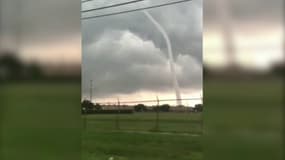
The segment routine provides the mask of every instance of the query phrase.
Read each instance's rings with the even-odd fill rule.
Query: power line
[[[84,20],[93,19],[103,17],[109,16],[122,14],[132,12],[139,11],[143,10],[148,9],[156,8],[165,6],[172,5],[185,2],[191,1],[193,0],[182,0],[180,1],[179,1],[167,3],[162,4],[158,5],[151,6],[147,7],[139,8],[131,10],[124,11],[111,13],[109,14],[104,14],[96,16],[83,17],[80,19]]]
[[[155,99],[157,100],[149,100],[133,101],[123,101],[119,102],[122,104],[126,104],[130,103],[128,104],[137,103],[145,103],[152,102],[156,102],[159,100]],[[201,98],[185,98],[183,99],[159,99],[160,102],[174,101],[181,100],[183,101],[188,100],[201,100]],[[114,103],[116,102],[101,102],[103,103],[97,102],[100,104],[106,104],[111,103],[109,104]]]
[[[94,1],[92,0],[83,0],[85,1],[81,1],[81,3],[89,2],[90,1]]]
[[[139,2],[144,1],[146,0],[132,0],[134,1],[130,1],[122,3],[115,4],[107,6],[97,8],[85,10],[81,11],[82,13],[87,12],[98,10],[100,10],[110,8],[121,6],[125,5]]]

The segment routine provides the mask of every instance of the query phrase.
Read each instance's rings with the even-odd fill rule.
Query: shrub
[[[134,110],[137,112],[143,112],[147,111],[147,109],[145,105],[143,104],[139,104],[134,106]]]

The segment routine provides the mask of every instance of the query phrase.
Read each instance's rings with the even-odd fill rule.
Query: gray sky
[[[161,35],[145,16],[141,12],[137,12],[91,20],[83,21],[80,29],[80,1],[60,0],[1,0],[1,43],[12,38],[18,28],[21,33],[21,55],[24,59],[33,60],[49,63],[81,63],[81,55],[82,55],[83,96],[87,95],[88,82],[92,78],[95,84],[94,94],[98,97],[112,97],[118,94],[134,94],[138,92],[172,92],[172,88],[168,64],[165,43]],[[202,39],[202,4],[203,2],[204,36],[204,46],[216,40],[216,34],[220,31],[215,27],[220,24],[215,9],[215,0],[194,0],[189,2],[161,8],[148,10],[152,15],[159,21],[169,34],[173,46],[179,81],[182,89],[198,92],[201,88]],[[232,12],[233,26],[241,41],[250,40],[257,46],[273,43],[278,44],[275,40],[281,37],[283,14],[283,0],[273,0],[269,1],[263,0],[229,0],[231,4],[230,8]],[[166,2],[166,0],[146,0],[148,1],[126,7],[95,12],[91,12],[92,16],[133,8]],[[83,9],[92,8],[125,1],[126,0],[97,0],[93,2],[83,4]],[[204,52],[204,60],[215,62],[223,62],[211,50]],[[266,63],[274,53],[277,60],[282,52],[273,50],[270,55],[260,59]],[[255,55],[261,55],[259,49]],[[81,35],[82,39],[82,54],[81,54]],[[248,54],[244,53],[241,58]]]
[[[1,21],[0,32],[0,39],[4,47],[12,48],[10,46],[17,48],[21,57],[26,60],[37,61],[45,63],[62,63],[62,61],[66,61],[69,63],[74,63],[79,64],[81,59],[81,51],[80,8],[80,1],[60,0],[1,0],[0,21]]]
[[[283,27],[284,13],[283,6],[284,8],[284,0],[253,0],[249,1],[245,0],[208,0],[204,2],[203,8],[204,26],[203,35],[204,59],[204,63],[211,67],[216,67],[220,68],[227,67],[228,60],[225,51],[224,46],[227,44],[224,40],[224,35],[226,28],[230,31],[232,39],[231,42],[234,46],[234,61],[244,69],[265,72],[270,71],[271,67],[280,62],[284,57],[283,49],[284,49]],[[221,3],[217,2],[221,1]],[[227,16],[220,16],[225,15]]]
[[[251,1],[245,0],[222,0],[227,2],[229,6],[229,10],[231,11],[231,15],[235,22],[242,23],[255,23],[258,21],[264,21],[269,22],[268,25],[279,23],[283,19],[284,9],[283,11],[284,4],[283,0],[249,0]],[[205,0],[203,4],[204,15],[203,13],[205,25],[208,25],[217,23],[219,17],[217,17],[217,9],[215,5],[217,4],[217,0]]]
[[[131,97],[138,92],[145,94],[152,92],[159,94],[164,93],[173,93],[173,98],[175,97],[172,85],[172,81],[169,67],[166,46],[164,39],[147,17],[140,11],[132,13],[82,21],[82,32],[83,48],[82,67],[83,96],[88,97],[89,93],[90,80],[94,80],[94,98],[110,98],[123,95],[128,95]],[[200,0],[193,1],[150,10],[149,11],[153,16],[166,30],[169,35],[173,48],[178,79],[181,89],[188,95],[193,92],[201,93],[202,84],[202,5]],[[129,5],[131,6],[118,9],[121,10],[162,3],[167,1],[151,1],[156,3],[136,5]],[[103,12],[93,12],[92,15],[97,15],[110,12],[110,9]],[[108,5],[107,1],[101,1],[103,6]],[[83,9],[91,8],[87,4],[84,4]],[[83,15],[88,17],[88,14]]]

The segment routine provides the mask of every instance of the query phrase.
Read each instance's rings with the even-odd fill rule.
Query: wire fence
[[[202,104],[198,104],[194,107],[191,107],[183,105],[175,105],[176,102],[181,101],[186,101],[201,100],[201,98],[177,99],[164,99],[160,100],[157,96],[157,99],[152,100],[134,101],[120,101],[118,98],[117,102],[103,102],[94,104],[92,109],[87,110],[86,108],[82,107],[83,126],[86,131],[93,132],[98,132],[121,131],[144,132],[157,132],[180,133],[202,134],[202,111],[203,109]]]

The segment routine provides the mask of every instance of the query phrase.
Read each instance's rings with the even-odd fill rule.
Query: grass
[[[89,133],[84,135],[83,148],[83,160],[90,160],[94,159],[99,160],[106,160],[110,157],[114,157],[115,160],[145,160],[143,159],[152,160],[166,160],[170,159],[189,160],[195,160],[202,159],[202,149],[200,141],[200,137],[183,136],[173,135],[163,135],[155,133],[153,134],[126,133],[119,132],[99,132],[95,133]]]
[[[121,131],[114,130],[114,116],[88,116],[88,129],[81,133],[80,104],[80,84],[70,83],[61,83],[47,84],[43,83],[33,84],[9,84],[1,86],[0,99],[0,112],[1,160],[16,160],[20,159],[37,160],[78,160],[81,149],[83,160],[106,160],[113,156],[115,160],[190,160],[201,160],[205,156],[220,160],[229,159],[233,160],[272,159],[280,159],[282,151],[282,81],[275,80],[241,81],[236,82],[222,81],[206,81],[204,85],[204,100],[205,110],[203,114],[203,121],[205,128],[204,136],[171,135],[155,133],[135,133],[123,132],[128,130],[149,131],[153,126],[154,114],[144,114],[126,115],[121,117]],[[160,117],[161,121],[160,128],[162,132],[170,132],[175,131],[192,133],[201,129],[194,127],[201,118],[201,115],[179,115],[163,113]],[[201,137],[211,143],[202,147]]]
[[[132,114],[110,115],[90,115],[86,116],[87,131],[109,131],[116,130],[118,125],[120,130],[135,131],[153,131],[156,127],[156,113],[136,113]],[[159,113],[158,127],[157,129],[161,132],[171,132],[186,133],[190,133],[201,134],[202,128],[202,119],[200,113],[172,113]],[[117,116],[119,117],[117,122]]]
[[[99,160],[105,160],[112,157],[116,160],[142,160],[146,159],[151,160],[169,160],[173,159],[186,160],[198,160],[202,159],[202,150],[200,136],[191,136],[191,134],[201,134],[202,128],[201,113],[160,113],[159,118],[159,130],[155,132],[154,131],[156,119],[156,113],[135,113],[133,114],[125,114],[119,115],[119,123],[120,129],[116,128],[116,115],[89,115],[85,117],[87,123],[85,132],[83,132],[83,140],[82,144],[83,150],[83,160],[90,160],[94,159]],[[178,134],[180,133],[190,133],[188,134]]]
[[[179,135],[175,136],[171,135],[133,133],[115,132],[108,127],[108,122],[113,128],[114,124],[112,116],[89,116],[88,132],[81,132],[80,105],[80,85],[73,83],[25,83],[23,84],[7,84],[1,87],[0,97],[2,106],[1,109],[1,147],[0,159],[19,160],[17,159],[42,160],[65,160],[76,160],[80,158],[80,151],[82,151],[83,160],[88,159],[105,160],[112,156],[116,159],[130,159],[134,160],[147,159],[165,160],[172,159],[201,159],[202,155],[200,141],[200,137],[195,137]],[[148,130],[153,128],[154,114],[137,114],[121,117],[123,130],[135,130],[141,127],[141,130]],[[160,114],[161,129],[168,131],[173,130],[173,125],[181,124],[187,126],[196,125],[196,120],[200,119],[200,115],[185,115],[182,117],[170,114]],[[96,122],[100,123],[102,130],[97,130],[96,126]]]
[[[210,157],[214,160],[241,160],[239,159],[248,160],[256,159],[261,160],[273,159],[276,160],[282,159],[282,133],[283,127],[282,123],[283,105],[283,81],[279,79],[269,78],[268,79],[240,81],[219,80],[219,81],[212,80],[204,82],[204,104],[205,108],[204,117],[205,134],[204,138],[209,145],[206,144],[205,152],[205,156]]]
[[[80,157],[80,144],[81,140],[80,135],[81,124],[80,113],[80,94],[81,90],[79,84],[71,83],[16,83],[10,84],[1,85],[0,98],[0,139],[0,160],[17,160],[21,159],[26,160],[78,160]]]

